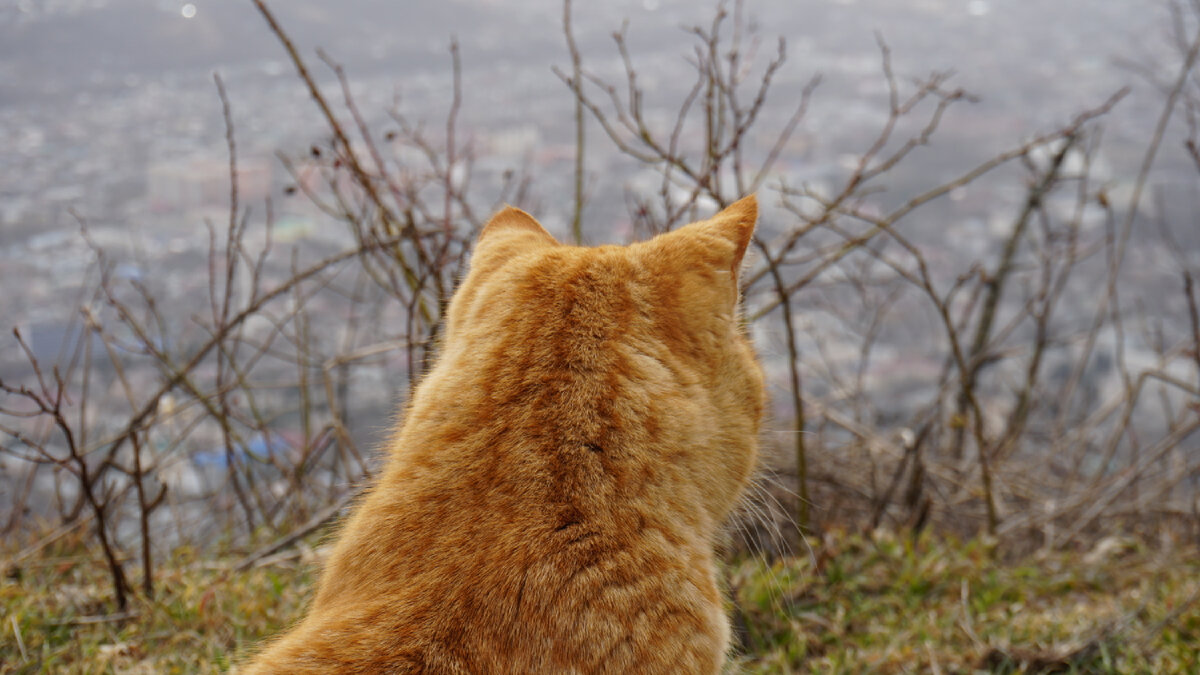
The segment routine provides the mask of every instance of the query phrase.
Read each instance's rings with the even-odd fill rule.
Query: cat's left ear
[[[518,208],[507,206],[492,217],[479,234],[472,254],[470,266],[471,271],[477,274],[486,274],[489,270],[497,268],[515,256],[546,246],[555,246],[559,243],[529,214]]]
[[[558,243],[533,216],[518,208],[511,206],[507,206],[492,217],[482,230],[478,238],[480,244],[499,235],[516,235],[524,237],[530,237],[532,241],[543,244],[557,245]]]

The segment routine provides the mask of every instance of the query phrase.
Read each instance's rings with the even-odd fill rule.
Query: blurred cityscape
[[[222,110],[212,76],[219,72],[228,91],[237,136],[240,202],[261,220],[270,199],[276,242],[328,253],[348,245],[350,237],[303,197],[285,194],[295,182],[275,156],[302,157],[329,134],[281,47],[248,0],[6,0],[0,7],[0,275],[6,291],[0,295],[0,379],[21,379],[29,365],[7,330],[18,325],[38,359],[52,363],[78,327],[80,296],[95,280],[95,254],[78,234],[85,221],[92,240],[120,261],[113,274],[145,282],[182,316],[205,307],[210,231],[228,221],[229,170]],[[1108,120],[1092,169],[1119,208],[1128,197],[1163,102],[1138,69],[1166,69],[1178,61],[1166,45],[1170,16],[1156,3],[1079,0],[762,0],[745,3],[763,40],[755,47],[760,64],[772,54],[777,34],[787,39],[788,64],[781,71],[749,154],[762,158],[812,76],[824,78],[807,117],[770,171],[771,179],[829,192],[847,175],[887,118],[887,96],[876,32],[890,45],[900,83],[940,70],[955,70],[953,82],[981,98],[946,115],[933,142],[889,179],[880,204],[918,193],[1103,101],[1126,84],[1135,88]],[[480,208],[487,210],[507,170],[525,168],[534,180],[530,207],[554,233],[565,234],[570,216],[575,101],[550,66],[569,67],[558,3],[544,0],[280,1],[273,7],[331,93],[337,84],[312,50],[319,46],[344,65],[360,108],[381,131],[392,107],[413,119],[441,125],[452,95],[449,42],[453,35],[461,45],[464,99],[460,127],[477,154],[475,178]],[[694,79],[687,26],[711,21],[712,4],[678,0],[576,3],[575,28],[586,67],[618,83],[624,71],[610,35],[629,19],[628,39],[651,114],[666,127]],[[1018,175],[970,185],[928,211],[912,238],[935,245],[931,260],[952,280],[957,260],[984,258],[1003,239],[1025,192]],[[632,234],[626,193],[654,193],[659,174],[631,163],[591,123],[587,159],[590,189],[586,223],[592,242],[623,240]],[[1192,264],[1200,268],[1197,172],[1183,153],[1172,151],[1157,161],[1145,209],[1166,224]],[[881,336],[869,377],[881,400],[903,395],[942,365],[935,353],[920,347],[928,316],[916,312]],[[1146,314],[1184,320],[1173,270],[1155,263],[1163,242],[1148,235],[1134,240],[1126,275]],[[380,376],[378,410],[387,411],[395,394]],[[782,373],[782,352],[765,345],[767,366]],[[310,307],[314,315],[339,316],[333,300]],[[769,210],[762,223],[766,236],[785,224]],[[149,386],[159,374],[149,367],[128,377]],[[1151,360],[1150,349],[1129,336],[1133,356]],[[1084,227],[1102,227],[1098,212],[1084,218]],[[286,260],[269,273],[287,275]],[[1078,278],[1082,293],[1096,279]],[[1074,208],[1073,195],[1056,208]]]

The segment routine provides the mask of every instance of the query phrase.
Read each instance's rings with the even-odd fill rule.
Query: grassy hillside
[[[736,621],[744,649],[730,670],[748,673],[973,673],[977,672],[1194,673],[1200,638],[1200,562],[1193,554],[1149,552],[1129,542],[1109,540],[1090,552],[997,562],[986,543],[900,538],[883,533],[872,538],[835,534],[813,544],[812,556],[769,562],[757,558],[731,561],[726,574],[737,604]],[[103,570],[81,553],[78,542],[62,541],[35,556],[7,563],[0,593],[3,621],[0,643],[0,673],[224,673],[241,652],[296,618],[310,595],[317,555],[303,546],[240,574],[231,571],[238,558],[196,560],[185,552],[162,564],[155,600],[135,600],[127,617],[114,616]]]

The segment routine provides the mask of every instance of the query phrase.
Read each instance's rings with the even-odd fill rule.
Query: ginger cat
[[[740,326],[737,275],[757,218],[757,201],[750,195],[705,220],[630,246],[577,247],[558,244],[528,213],[509,207],[495,215],[479,236],[468,273],[449,306],[441,354],[415,393],[380,477],[345,524],[326,564],[308,616],[254,658],[242,673],[717,673],[725,661],[731,632],[716,579],[713,540],[756,465],[758,429],[765,401],[763,374]]]

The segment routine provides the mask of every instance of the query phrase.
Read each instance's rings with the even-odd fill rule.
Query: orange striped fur
[[[527,213],[511,207],[497,213],[478,238],[468,274],[452,299],[439,359],[417,390],[394,438],[381,476],[341,529],[306,618],[251,660],[242,673],[716,673],[724,666],[730,635],[714,564],[713,539],[755,467],[759,424],[765,397],[762,373],[739,323],[737,274],[758,214],[753,195],[735,203],[712,218],[631,246],[576,247],[559,244]]]

